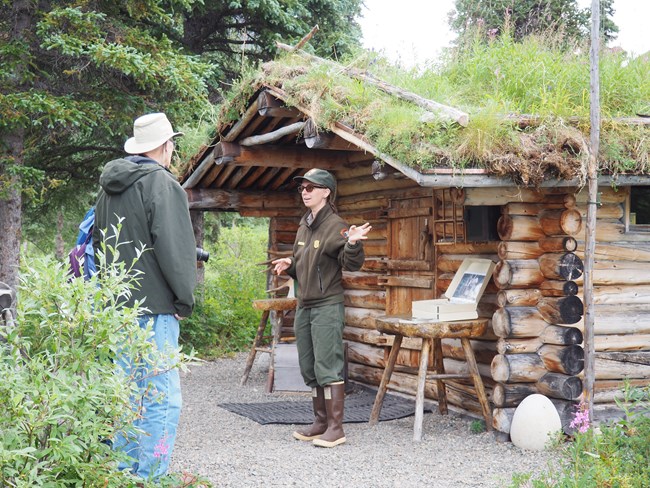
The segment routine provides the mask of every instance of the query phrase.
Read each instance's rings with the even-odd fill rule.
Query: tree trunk
[[[65,253],[65,245],[63,237],[64,218],[63,213],[60,209],[57,213],[57,223],[55,239],[55,256],[57,260],[63,260]]]
[[[9,173],[7,163],[19,167],[23,166],[24,160],[24,148],[25,132],[23,127],[14,127],[10,126],[2,137],[0,142],[6,149],[5,163],[0,163],[0,180],[5,184],[0,186],[0,249],[0,280],[15,290],[18,284],[22,222],[22,181],[19,172]],[[7,42],[26,42],[24,33],[32,30],[33,18],[30,0],[16,0],[11,3],[13,24],[11,33],[7,37]],[[26,58],[23,63],[16,63],[13,73],[6,74],[8,80],[23,80],[23,73],[27,64]],[[27,87],[16,84],[15,91],[24,91]]]
[[[0,201],[0,242],[0,281],[5,283],[14,290],[17,289],[19,273],[20,249],[22,226],[22,197],[21,193],[22,183],[19,174],[10,175],[7,171],[7,166],[3,164],[0,168],[0,180],[6,181],[7,187],[2,189],[3,197]],[[14,132],[4,137],[3,141],[8,149],[8,154],[14,165],[23,166],[23,156],[24,130],[15,130]]]

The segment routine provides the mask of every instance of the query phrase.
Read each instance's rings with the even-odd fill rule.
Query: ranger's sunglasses
[[[301,193],[305,190],[309,193],[310,193],[316,188],[322,189],[326,188],[326,187],[309,184],[305,185],[299,185],[297,189],[299,193]]]

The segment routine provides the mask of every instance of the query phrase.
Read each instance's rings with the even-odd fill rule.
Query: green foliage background
[[[181,323],[181,340],[186,348],[193,347],[201,357],[210,358],[248,349],[252,341],[260,319],[261,313],[252,308],[252,300],[266,298],[266,280],[265,267],[255,264],[265,261],[268,242],[268,230],[267,223],[260,219],[229,219],[233,225],[226,227],[220,227],[218,241],[207,242],[204,248],[211,253],[210,260],[205,265],[205,283],[196,293],[197,301],[193,315]]]

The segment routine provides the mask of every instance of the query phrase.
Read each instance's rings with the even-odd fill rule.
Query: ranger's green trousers
[[[298,308],[295,315],[294,328],[299,359],[300,370],[305,383],[309,387],[325,386],[343,380],[342,374],[344,365],[343,335],[344,321],[344,305],[341,303],[311,308]]]

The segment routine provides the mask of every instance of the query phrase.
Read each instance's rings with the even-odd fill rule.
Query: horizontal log
[[[646,351],[650,350],[650,334],[621,334],[617,335],[594,335],[594,346],[596,351],[627,351]]]
[[[537,289],[510,289],[506,290],[500,290],[497,294],[497,305],[501,307],[510,306],[536,306],[542,295],[541,291]]]
[[[266,117],[296,118],[302,116],[302,113],[296,108],[287,106],[281,101],[271,95],[271,94],[263,90],[258,97],[257,102],[257,108],[259,115]]]
[[[549,324],[543,317],[535,307],[502,307],[495,312],[492,318],[492,326],[496,335],[502,338],[513,338],[536,337],[540,335]]]
[[[492,360],[497,353],[495,343],[491,341],[470,340],[470,343],[474,352],[476,361],[486,365],[490,365]],[[443,339],[442,344],[443,356],[461,361],[465,361],[466,358],[460,339]]]
[[[577,400],[582,393],[583,384],[580,378],[576,376],[572,376],[556,373],[547,373],[536,383],[521,383],[507,384],[499,383],[494,387],[492,400],[496,408],[511,407],[516,407],[528,396],[532,394],[541,394],[551,398],[566,400]]]
[[[511,384],[497,383],[494,388],[493,392],[492,401],[496,408],[513,407],[517,406],[529,395],[538,393],[537,388],[535,383],[519,383]]]
[[[647,379],[635,379],[637,380],[628,379],[624,380],[600,380],[594,382],[594,395],[593,397],[594,403],[612,403],[618,401],[624,401],[626,397],[625,391],[628,386],[632,388],[642,388],[648,385]]]
[[[565,345],[580,345],[583,341],[583,333],[579,328],[554,325],[550,325],[544,329],[544,330],[540,336],[541,340],[546,344]]]
[[[510,433],[511,424],[516,408],[514,407],[507,408],[497,408],[493,409],[492,416],[492,425],[494,430],[500,432],[508,434]]]
[[[351,326],[372,329],[376,329],[375,322],[375,318],[385,315],[384,309],[383,310],[349,307],[345,307],[345,321],[346,325]]]
[[[373,309],[384,310],[386,302],[386,292],[382,290],[344,290],[344,304],[349,307],[368,308]]]
[[[541,227],[547,236],[574,235],[578,234],[582,228],[582,218],[580,212],[574,209],[548,209],[541,212],[538,217]]]
[[[577,345],[562,346],[546,344],[539,349],[538,353],[547,369],[552,372],[563,373],[569,375],[576,375],[584,369],[584,351],[582,347]]]
[[[641,243],[637,243],[634,247],[627,247],[630,245],[605,244],[597,243],[595,249],[594,258],[601,261],[621,261],[650,262],[650,249],[641,247]],[[581,246],[580,251],[576,252],[582,259],[584,255],[584,246]]]
[[[313,149],[344,150],[361,150],[357,146],[349,142],[330,132],[323,130],[319,130],[317,124],[310,117],[305,123],[303,134],[305,144],[308,148]],[[368,168],[366,171],[369,172]]]
[[[537,260],[510,260],[506,261],[499,261],[496,266],[493,275],[493,281],[499,289],[524,288],[535,288],[546,279],[542,273],[539,264]]]
[[[650,334],[650,310],[646,311],[640,311],[632,310],[623,305],[613,305],[601,306],[595,305],[594,333],[597,335],[620,334]]]
[[[373,273],[361,272],[343,272],[343,277],[342,279],[343,287],[347,289],[382,289],[382,287],[379,283],[379,278],[385,275],[381,275]]]
[[[361,177],[357,178],[353,181],[346,181],[338,182],[337,186],[337,190],[341,195],[360,194],[380,191],[383,190],[393,190],[401,188],[404,195],[405,192],[411,193],[410,189],[416,187],[417,183],[407,178],[403,178],[402,175],[390,175],[386,178],[382,180],[376,180],[370,173],[365,177]],[[330,151],[314,149],[305,149],[305,151],[325,151],[332,155],[339,153],[346,154],[341,151]]]
[[[545,297],[539,300],[537,304],[537,308],[543,318],[550,324],[574,324],[580,321],[584,312],[584,306],[581,299],[576,296],[569,296],[567,297]]]
[[[538,337],[534,337],[518,339],[514,338],[499,338],[497,345],[497,350],[499,354],[511,354],[534,353],[538,351],[540,347],[545,344],[566,345],[577,345],[582,343],[583,339],[583,335],[579,328],[548,325]]]
[[[583,392],[583,384],[581,379],[577,376],[561,374],[562,373],[547,373],[537,382],[536,386],[539,393],[548,397],[567,400],[577,400]]]
[[[464,205],[506,205],[511,202],[541,203],[554,204],[559,204],[564,203],[568,189],[563,189],[563,193],[558,194],[550,193],[548,189],[540,188],[502,187],[474,187],[470,188],[464,188]]]
[[[622,204],[605,204],[597,207],[597,213],[596,215],[598,219],[623,219],[625,210]],[[583,219],[586,218],[588,210],[588,206],[584,204],[576,205],[575,209],[580,212]]]
[[[398,276],[384,276],[378,279],[378,283],[383,286],[409,287],[414,288],[433,289],[433,279],[422,277]]]
[[[451,243],[443,246],[439,246],[438,251],[440,255],[449,254],[455,254],[474,255],[483,254],[492,255],[497,254],[499,242],[463,242]]]
[[[528,242],[514,241],[502,241],[498,243],[498,257],[503,260],[526,259],[536,259],[545,253],[549,252],[553,253],[558,252],[572,252],[576,250],[578,246],[576,238],[567,236],[549,237],[542,238],[537,241]]]
[[[504,260],[535,259],[546,252],[540,246],[538,241],[527,242],[515,241],[500,241],[498,244],[498,255],[499,259]]]
[[[389,270],[408,271],[429,271],[432,267],[432,263],[428,261],[424,260],[396,260],[392,259],[387,261],[387,267]]]
[[[441,273],[456,273],[466,258],[470,257],[470,256],[462,254],[455,254],[443,253],[438,256],[436,264],[438,269]],[[473,259],[486,259],[497,262],[498,258],[496,254],[477,254],[470,255]]]
[[[300,209],[300,203],[299,196],[292,193],[282,192],[262,192],[239,190],[229,190],[205,188],[195,188],[191,189],[186,189],[190,209],[230,210],[238,210],[245,208],[252,210],[277,210],[281,208],[288,210]],[[268,202],[273,202],[272,208],[268,208]],[[304,213],[304,210],[300,210],[300,214]]]
[[[595,260],[593,266],[593,279],[594,285],[626,285],[630,286],[641,285],[650,285],[650,263],[642,262],[618,261],[605,261]],[[578,278],[574,280],[581,286],[583,280]]]
[[[648,361],[650,353],[644,352],[621,352],[617,353],[605,352],[595,352],[595,368],[596,380],[622,380],[627,378],[638,379],[650,379],[650,361]]]
[[[387,337],[383,334],[373,329],[360,328],[358,327],[345,326],[343,332],[343,339],[346,341],[374,345],[378,345],[385,346]]]
[[[646,351],[642,351],[640,352],[600,352],[595,355],[599,358],[610,361],[620,361],[625,363],[634,364],[639,364],[645,366],[650,366],[650,352]]]
[[[540,284],[539,291],[545,297],[566,297],[578,295],[579,289],[577,283],[573,281],[555,280],[547,280]]]
[[[578,248],[578,244],[576,238],[569,236],[552,236],[541,238],[538,242],[540,248],[545,252],[574,252]]]
[[[599,186],[598,189],[598,196],[601,204],[607,204],[624,203],[629,193],[629,187]],[[575,195],[577,204],[586,204],[590,199],[588,190],[585,186],[580,192]]]
[[[575,196],[566,194],[563,202],[545,203],[510,202],[502,207],[502,214],[507,215],[514,215],[537,216],[541,213],[549,209],[558,210],[563,210],[574,207],[576,202],[575,200]]]
[[[280,208],[254,209],[246,207],[240,207],[238,210],[239,215],[243,217],[263,218],[284,217],[294,217],[299,218],[304,213],[303,210],[297,207],[291,209],[285,208]],[[214,208],[210,208],[211,210],[215,210]]]
[[[584,266],[582,260],[574,253],[546,253],[538,258],[539,268],[544,277],[551,280],[576,280],[581,277],[584,271]]]
[[[380,274],[384,274],[387,270],[386,259],[382,257],[372,256],[366,256],[364,263],[361,269],[362,272],[375,272]]]
[[[529,338],[523,338],[519,339],[513,338],[499,338],[497,342],[497,350],[498,354],[529,354],[536,353],[537,351],[544,343],[540,337],[531,337]]]
[[[494,380],[501,383],[533,383],[537,381],[548,372],[541,357],[537,354],[520,354],[508,355],[498,354],[493,360],[491,364],[491,375]]]
[[[542,227],[538,218],[518,215],[503,215],[498,219],[497,226],[497,231],[499,236],[502,241],[537,241],[547,235]]]
[[[384,348],[382,347],[356,342],[347,342],[347,347],[348,361],[376,367],[384,369],[386,362],[384,352]]]

